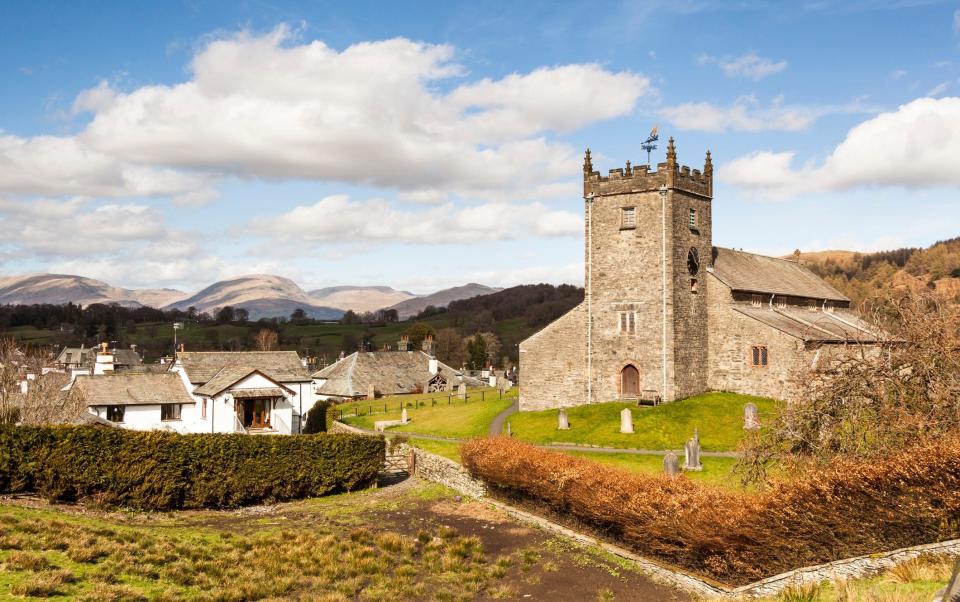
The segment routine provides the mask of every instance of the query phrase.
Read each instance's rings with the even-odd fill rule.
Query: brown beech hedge
[[[471,472],[505,496],[543,503],[560,515],[572,517],[601,530],[645,556],[659,559],[729,584],[740,585],[795,568],[887,550],[960,537],[960,436],[922,443],[904,453],[870,463],[839,460],[791,480],[784,480],[761,492],[737,492],[701,485],[683,477],[636,475],[585,460],[545,450],[504,437],[467,441],[461,448],[462,461]]]
[[[54,501],[92,500],[100,503],[144,510],[229,507],[289,500],[357,489],[373,483],[385,456],[383,438],[343,434],[324,434],[301,436],[263,436],[212,434],[181,435],[172,433],[75,426],[43,427],[0,427],[0,493],[32,492]]]

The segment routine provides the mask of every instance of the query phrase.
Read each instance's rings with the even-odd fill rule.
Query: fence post
[[[485,390],[482,390],[481,393],[481,401],[484,401],[485,397]]]
[[[384,403],[384,413],[387,413],[387,405],[388,404]]]

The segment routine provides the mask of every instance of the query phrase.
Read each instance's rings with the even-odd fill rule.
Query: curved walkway
[[[494,418],[490,425],[488,433],[492,436],[498,436],[503,433],[504,425],[506,418],[519,411],[519,403],[517,399],[506,409],[494,417]]]

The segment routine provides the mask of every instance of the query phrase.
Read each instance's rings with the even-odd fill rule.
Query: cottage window
[[[635,312],[619,312],[619,330],[621,334],[631,334],[635,332]]]
[[[636,207],[624,207],[622,210],[622,222],[621,229],[636,229]]]
[[[697,228],[697,210],[693,208],[689,209],[688,225],[689,229],[694,230]]]
[[[753,366],[759,367],[768,366],[768,351],[766,346],[753,346],[751,349],[751,361]]]
[[[106,416],[108,421],[117,423],[121,423],[124,421],[125,407],[123,406],[108,406],[106,412]]]
[[[181,404],[161,404],[161,421],[177,421],[181,420]]]

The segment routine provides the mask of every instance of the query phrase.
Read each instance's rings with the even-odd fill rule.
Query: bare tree
[[[278,346],[278,336],[275,331],[268,329],[261,329],[257,334],[255,338],[255,346],[260,351],[270,351],[275,350]]]
[[[823,349],[819,370],[810,373],[803,401],[780,404],[776,418],[765,433],[748,436],[742,445],[743,456],[738,466],[746,481],[763,481],[766,467],[776,460],[804,459],[825,460],[837,455],[867,457],[895,452],[920,439],[934,438],[960,429],[960,307],[935,295],[910,293],[872,300],[867,311],[871,322],[884,328],[878,333],[879,344],[849,345],[843,348]]]
[[[82,400],[61,390],[69,380],[69,375],[59,372],[42,373],[46,360],[43,353],[32,348],[19,346],[14,339],[0,339],[0,423],[50,424],[76,421],[85,411],[86,407]]]

